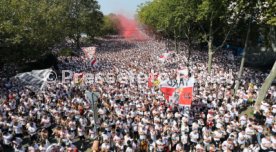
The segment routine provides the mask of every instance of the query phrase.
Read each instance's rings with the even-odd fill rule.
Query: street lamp
[[[93,115],[94,121],[94,131],[96,134],[97,136],[98,134],[97,130],[98,128],[97,124],[98,122],[98,112],[96,104],[95,104],[99,98],[99,96],[100,96],[98,92],[92,92],[87,90],[86,89],[85,94],[88,100],[92,106]]]

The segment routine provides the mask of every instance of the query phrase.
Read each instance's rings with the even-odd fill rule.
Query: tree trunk
[[[242,54],[242,58],[239,71],[238,76],[237,84],[235,85],[234,94],[236,95],[238,88],[239,90],[240,80],[242,76],[244,66],[245,58],[248,46],[249,34],[250,34],[251,26],[249,22],[249,26],[247,32],[245,44],[244,50]]]
[[[76,45],[77,49],[80,49],[80,37],[81,37],[78,33],[76,40]]]
[[[271,46],[273,52],[276,52],[276,39],[275,26],[270,26],[270,30],[269,35]]]
[[[189,65],[191,54],[191,44],[192,43],[188,42],[188,63]]]
[[[169,42],[167,37],[166,42],[166,46],[168,52],[169,50]]]
[[[175,50],[177,53],[178,54],[179,53],[177,49],[177,41],[176,30],[174,30],[174,34],[175,42]]]
[[[270,72],[270,73],[265,80],[260,90],[259,90],[257,99],[255,105],[255,109],[258,111],[260,107],[260,106],[266,95],[266,93],[274,80],[276,77],[276,61],[275,61],[273,66]]]
[[[210,75],[211,71],[212,62],[213,48],[213,37],[212,33],[213,35],[212,28],[213,22],[211,19],[210,23],[209,32],[208,47],[208,72]]]

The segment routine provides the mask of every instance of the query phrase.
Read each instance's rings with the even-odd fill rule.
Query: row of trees
[[[117,15],[110,13],[112,14],[110,14],[106,16],[104,16],[103,21],[104,21],[103,25],[101,29],[101,35],[115,35],[119,34],[119,28],[120,22]]]
[[[113,28],[110,22],[110,17],[104,17],[96,0],[0,0],[0,56],[1,62],[7,63],[8,62],[13,62],[24,63],[34,59],[48,52],[57,44],[63,43],[67,40],[74,40],[76,48],[80,48],[80,39],[82,34],[86,34],[91,39],[98,35],[107,34]]]
[[[153,0],[143,4],[142,3],[138,10],[138,19],[144,24],[152,30],[163,35],[164,37],[175,38],[175,48],[178,52],[177,44],[178,40],[185,40],[190,48],[193,45],[205,44],[208,48],[208,72],[211,72],[213,54],[224,46],[230,38],[240,38],[243,43],[244,41],[243,51],[240,69],[238,76],[238,82],[235,88],[236,91],[239,87],[239,82],[241,78],[246,54],[250,47],[250,51],[256,50],[260,52],[261,45],[267,51],[276,52],[275,38],[276,36],[275,30],[276,24],[276,3],[272,0],[212,0]],[[265,93],[275,77],[276,73],[276,61],[270,74],[270,78],[266,80],[265,87],[260,92],[260,96],[257,102],[259,104],[263,100]],[[189,47],[188,60],[191,52]]]

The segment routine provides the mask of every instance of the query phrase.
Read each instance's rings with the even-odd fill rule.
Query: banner
[[[86,57],[86,58],[91,59],[93,58],[96,52],[96,47],[83,47],[82,49]]]
[[[162,62],[165,62],[166,58],[166,57],[162,55],[158,57],[158,60]]]
[[[195,81],[193,78],[188,79],[190,80],[183,80],[182,78],[180,82],[176,80],[169,80],[163,81],[160,85],[160,91],[163,93],[166,100],[172,103],[177,103],[182,106],[191,106],[192,101],[193,97],[193,85]]]
[[[164,98],[168,101],[172,101],[173,99],[173,95],[175,91],[175,88],[169,87],[163,87],[160,89],[163,94],[164,94]]]
[[[193,97],[193,87],[184,87],[186,88],[181,88],[180,90],[179,101],[179,105],[186,106],[191,106]]]
[[[158,60],[162,62],[166,61],[170,56],[171,53],[169,52],[165,52],[167,53],[164,53],[158,57]]]
[[[54,76],[53,79],[57,78],[56,74],[55,73],[52,69],[45,69],[41,70],[33,70],[29,72],[21,73],[17,74],[14,78],[17,78],[24,86],[28,86],[30,88],[34,91],[42,90],[47,83],[52,81],[51,78],[51,76]]]

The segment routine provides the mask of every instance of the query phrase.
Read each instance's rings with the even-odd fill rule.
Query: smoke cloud
[[[118,27],[120,35],[122,35],[125,39],[130,40],[145,40],[146,38],[144,34],[142,33],[140,28],[137,22],[133,19],[128,18],[125,16],[121,14],[119,14],[116,16],[119,23]]]

